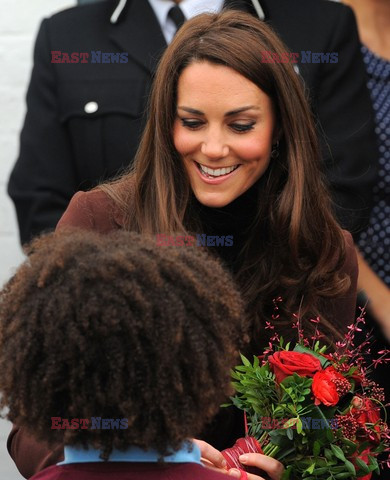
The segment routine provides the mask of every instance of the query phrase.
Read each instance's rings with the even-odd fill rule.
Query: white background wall
[[[18,138],[25,111],[25,96],[32,65],[33,46],[40,22],[44,18],[65,8],[75,5],[77,0],[0,0],[0,286],[7,280],[23,258],[19,244],[16,220],[13,205],[6,194],[6,185],[9,174],[18,154]],[[18,480],[22,478],[18,473],[7,453],[5,442],[11,426],[8,422],[0,420],[0,480]]]

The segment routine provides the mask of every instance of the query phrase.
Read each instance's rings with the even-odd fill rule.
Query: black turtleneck
[[[200,203],[192,193],[190,201],[188,215],[195,215],[200,222],[202,231],[197,230],[196,233],[204,233],[208,235],[233,235],[233,246],[212,247],[223,261],[232,273],[236,273],[240,266],[238,259],[239,252],[250,234],[251,226],[255,219],[258,206],[258,198],[268,175],[263,175],[253,186],[229,204],[221,208],[211,208]],[[220,449],[232,446],[237,438],[245,435],[243,413],[239,409],[228,408],[220,411],[201,437],[209,443]]]
[[[231,271],[235,273],[239,266],[237,261],[239,253],[248,237],[252,225],[256,216],[256,211],[258,207],[258,197],[264,181],[264,175],[256,183],[240,196],[226,206],[218,208],[207,207],[199,202],[193,193],[190,197],[191,211],[196,214],[202,226],[202,231],[197,233],[204,233],[208,235],[215,235],[222,236],[233,235],[233,246],[226,246],[212,247],[217,253]]]

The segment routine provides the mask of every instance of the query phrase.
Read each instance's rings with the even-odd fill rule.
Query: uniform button
[[[93,101],[92,101],[85,104],[84,109],[85,112],[89,114],[94,113],[98,110],[98,106],[97,102]]]

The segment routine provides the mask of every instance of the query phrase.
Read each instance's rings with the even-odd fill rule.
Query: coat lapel
[[[111,31],[110,38],[122,51],[127,52],[131,58],[150,72],[153,73],[161,56],[167,45],[159,24],[152,8],[147,0],[131,0],[118,23],[110,26]]]

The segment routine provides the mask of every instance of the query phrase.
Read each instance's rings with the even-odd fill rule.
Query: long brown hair
[[[242,268],[235,277],[254,317],[265,318],[275,296],[283,296],[283,309],[290,314],[300,308],[301,316],[322,314],[327,330],[335,335],[338,327],[326,321],[326,312],[322,311],[320,305],[324,298],[340,295],[348,289],[350,280],[339,273],[346,256],[343,235],[331,212],[330,201],[319,166],[319,153],[314,123],[304,92],[302,81],[290,63],[262,63],[262,51],[273,52],[282,58],[288,50],[270,27],[247,14],[236,11],[226,11],[219,14],[202,14],[185,23],[167,49],[160,62],[155,78],[149,105],[149,118],[132,168],[117,181],[100,187],[109,194],[123,211],[126,229],[147,233],[186,233],[193,227],[186,214],[189,204],[191,188],[183,163],[173,144],[173,125],[176,114],[177,83],[183,68],[194,62],[208,62],[229,67],[254,83],[271,98],[276,114],[276,123],[280,131],[279,157],[271,161],[258,205],[258,211],[246,244],[240,254]]]

